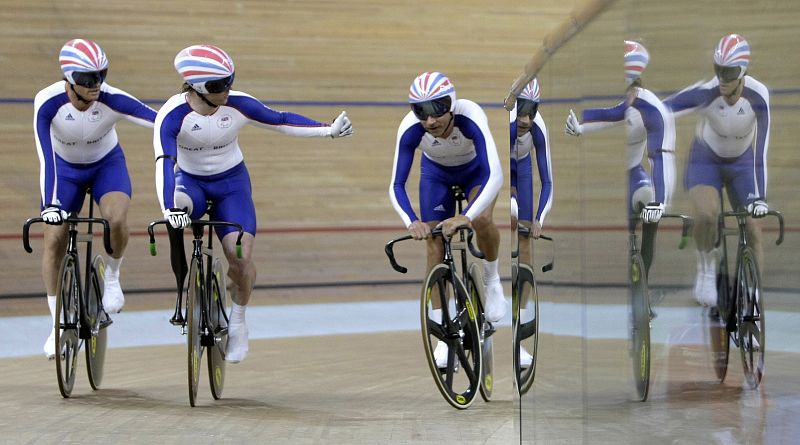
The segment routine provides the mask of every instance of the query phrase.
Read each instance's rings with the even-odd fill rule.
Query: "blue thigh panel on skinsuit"
[[[725,185],[729,200],[734,209],[745,206],[757,198],[755,194],[754,157],[752,146],[747,149],[742,155],[736,158],[723,158],[719,156],[701,140],[695,139],[691,148],[685,174],[685,186],[687,190],[699,185],[705,185],[713,187],[720,191]]]
[[[532,155],[528,155],[517,161],[517,183],[516,187],[517,191],[518,217],[519,220],[533,222],[533,182],[532,159]]]
[[[485,183],[487,178],[481,173],[481,165],[477,158],[470,162],[461,166],[451,167],[442,166],[422,155],[419,194],[421,218],[422,222],[441,221],[453,216],[455,212],[455,203],[450,186],[461,185],[466,196],[475,186],[481,186]]]
[[[121,192],[131,197],[132,191],[130,177],[127,169],[125,157],[121,148],[118,144],[112,151],[98,161],[88,164],[77,164],[67,162],[56,154],[56,165],[58,177],[58,184],[57,197],[61,203],[61,209],[70,212],[79,212],[83,205],[86,187],[92,187],[92,197],[97,203],[107,192]]]
[[[252,199],[252,191],[250,177],[244,161],[236,166],[224,172],[215,175],[205,176],[199,176],[180,171],[176,172],[176,189],[187,194],[191,199],[193,204],[191,216],[192,219],[200,219],[206,212],[206,201],[209,200],[213,203],[211,215],[212,220],[234,222],[240,224],[246,232],[256,236],[257,224],[255,209]],[[230,227],[221,227],[216,230],[217,235],[221,240],[226,234],[236,231]]]

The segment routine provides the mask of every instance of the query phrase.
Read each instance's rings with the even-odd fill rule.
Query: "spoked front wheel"
[[[437,387],[447,402],[457,409],[466,409],[471,405],[481,386],[482,366],[482,358],[477,309],[470,300],[464,285],[458,277],[453,277],[450,268],[442,263],[432,269],[425,282],[421,300],[421,328],[426,358]],[[434,350],[439,342],[443,342],[447,347],[446,364],[440,368],[435,361]],[[434,307],[443,309],[440,321],[430,318]]]
[[[765,334],[764,302],[761,288],[757,263],[753,251],[748,247],[742,251],[739,261],[737,313],[738,328],[736,333],[742,360],[745,377],[750,387],[754,389],[758,387],[762,379],[764,370]]]
[[[201,301],[204,284],[202,280],[201,266],[197,259],[192,259],[188,277],[187,308],[186,333],[187,349],[188,384],[190,405],[195,406],[197,398],[197,394],[200,375],[200,364],[202,359],[203,349],[201,345],[201,335],[200,331],[201,321]]]
[[[489,402],[492,396],[494,380],[493,367],[494,363],[493,356],[493,338],[494,326],[484,318],[484,309],[482,296],[483,292],[480,284],[482,281],[477,264],[473,263],[469,266],[468,276],[469,282],[469,291],[473,307],[477,307],[478,323],[480,329],[482,368],[480,391],[481,396],[484,401]]]
[[[211,283],[211,300],[209,310],[209,326],[214,334],[214,345],[208,347],[208,368],[211,392],[214,399],[220,399],[223,393],[225,377],[225,361],[224,356],[228,338],[227,333],[228,325],[227,312],[228,304],[226,292],[226,277],[223,269],[222,262],[218,257],[213,260]]]
[[[85,349],[89,381],[92,389],[97,390],[101,385],[104,373],[104,363],[107,346],[107,326],[111,323],[102,307],[102,301],[104,286],[105,263],[101,255],[96,255],[92,261],[90,277],[91,281],[86,301],[86,313],[90,336],[86,342]]]
[[[642,401],[646,401],[648,395],[650,379],[650,327],[651,316],[646,275],[642,258],[638,253],[630,256],[629,273],[629,286],[632,315],[632,347],[631,351],[633,368],[633,374],[637,398]]]
[[[56,367],[59,389],[64,398],[70,397],[75,380],[78,354],[81,345],[78,331],[80,312],[79,302],[81,290],[78,269],[77,258],[72,255],[66,255],[61,263],[57,291],[55,321]]]
[[[528,264],[519,264],[516,276],[516,293],[512,297],[512,334],[514,339],[513,346],[513,365],[515,381],[520,396],[528,392],[533,383],[535,375],[538,347],[539,315],[539,307],[538,294],[533,271]],[[530,360],[526,355],[530,354]]]

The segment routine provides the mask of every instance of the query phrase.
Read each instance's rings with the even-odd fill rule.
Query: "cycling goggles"
[[[450,111],[452,102],[450,96],[444,96],[444,97],[426,102],[416,103],[411,103],[410,106],[416,117],[420,120],[427,120],[428,117],[438,118]]]
[[[235,74],[233,74],[225,78],[211,81],[207,81],[205,84],[205,88],[208,92],[212,94],[221,93],[230,90],[234,81]]]
[[[75,84],[86,88],[93,88],[103,83],[106,77],[107,73],[107,69],[104,69],[100,71],[90,72],[72,72],[72,78]]]
[[[529,116],[531,120],[534,119],[538,109],[539,102],[533,101],[529,99],[519,98],[516,100],[517,117],[524,116]]]
[[[722,66],[715,64],[714,66],[715,74],[719,81],[723,83],[731,82],[739,79],[742,72],[742,67],[738,66],[728,67]]]

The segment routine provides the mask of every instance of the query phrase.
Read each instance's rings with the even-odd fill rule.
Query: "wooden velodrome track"
[[[771,1],[620,0],[552,58],[540,75],[544,103],[540,109],[550,128],[556,199],[545,228],[556,238],[556,267],[541,288],[543,329],[536,383],[524,398],[515,397],[511,376],[509,328],[497,333],[495,400],[457,413],[440,398],[427,371],[414,318],[369,313],[367,302],[415,304],[423,256],[417,245],[398,249],[410,269],[408,277],[393,273],[382,254],[382,243],[404,232],[387,196],[395,136],[410,81],[423,70],[441,70],[453,80],[459,96],[484,103],[501,156],[507,152],[507,114],[498,105],[541,38],[579,2],[517,1],[403,2],[345,0],[337,2],[198,1],[4,2],[0,12],[4,82],[0,83],[0,133],[4,138],[0,181],[0,326],[35,320],[11,338],[36,345],[32,353],[18,353],[12,340],[0,358],[0,443],[213,443],[558,443],[797,443],[800,387],[796,371],[799,335],[787,321],[797,316],[799,187],[794,131],[800,118],[798,85],[800,3]],[[347,140],[294,139],[248,126],[240,139],[252,177],[260,230],[255,254],[259,275],[252,305],[268,314],[263,324],[279,325],[280,335],[251,340],[251,356],[242,364],[229,367],[224,399],[212,402],[202,380],[200,408],[187,407],[185,350],[175,329],[169,345],[134,344],[149,328],[134,324],[135,315],[161,310],[164,326],[173,304],[166,243],[159,242],[160,257],[149,257],[143,232],[148,222],[160,217],[154,191],[151,132],[124,122],[117,126],[134,185],[129,221],[132,233],[121,278],[128,302],[109,335],[127,336],[133,347],[109,349],[104,387],[92,393],[81,369],[73,398],[64,401],[58,393],[53,363],[41,357],[40,346],[47,334],[38,238],[33,256],[24,253],[19,239],[23,220],[38,213],[38,166],[32,134],[32,97],[61,76],[56,61],[59,46],[75,36],[98,40],[111,59],[108,81],[157,107],[180,87],[171,62],[177,50],[194,43],[214,43],[228,50],[237,64],[237,87],[275,107],[327,121],[346,108],[357,132]],[[653,389],[648,403],[633,402],[626,339],[603,333],[618,324],[624,334],[625,316],[607,317],[603,309],[625,306],[624,166],[622,129],[575,139],[562,134],[568,109],[612,105],[622,94],[621,39],[644,41],[652,56],[644,84],[662,96],[711,75],[711,55],[718,38],[733,31],[743,34],[753,46],[751,73],[771,88],[773,108],[769,158],[769,203],[784,212],[789,231],[782,247],[766,242],[764,272],[769,318],[766,378],[758,391],[745,389],[735,350],[726,383],[718,384],[708,364],[700,313],[689,292],[694,270],[694,253],[675,249],[678,234],[664,225],[652,279],[663,299],[654,327]],[[286,324],[268,315],[278,305],[300,312],[343,306],[350,315],[333,311],[326,321],[350,334],[307,334],[304,320]],[[494,212],[503,229],[502,276],[510,276],[507,187]],[[679,179],[696,118],[686,116],[678,121]],[[358,326],[378,315],[392,320],[385,328],[366,334]],[[673,210],[687,213],[690,207],[679,183]]]

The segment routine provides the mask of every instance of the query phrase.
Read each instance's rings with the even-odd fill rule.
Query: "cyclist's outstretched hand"
[[[583,131],[582,126],[579,122],[573,110],[571,109],[567,118],[565,126],[565,134],[575,136],[580,136]]]
[[[458,227],[465,226],[471,226],[471,222],[469,218],[463,215],[458,215],[447,219],[439,223],[436,227],[441,227],[444,235],[449,237],[453,235]]]
[[[191,220],[185,209],[176,208],[171,208],[163,211],[164,219],[166,219],[173,228],[178,229],[183,229],[187,227],[191,224]]]
[[[643,223],[655,223],[659,222],[663,214],[665,207],[663,203],[651,202],[641,210],[641,219]]]
[[[429,238],[431,234],[431,230],[429,225],[418,220],[409,225],[408,228],[409,232],[414,240],[420,240]]]
[[[342,111],[338,117],[336,117],[331,125],[331,138],[346,137],[351,136],[353,133],[352,123],[347,115],[346,111]]]
[[[763,200],[759,199],[749,204],[747,210],[755,217],[761,217],[765,215],[769,212],[769,208],[767,203]]]
[[[56,206],[49,206],[41,211],[41,216],[45,223],[49,225],[61,225],[68,216],[67,212],[62,210]]]

